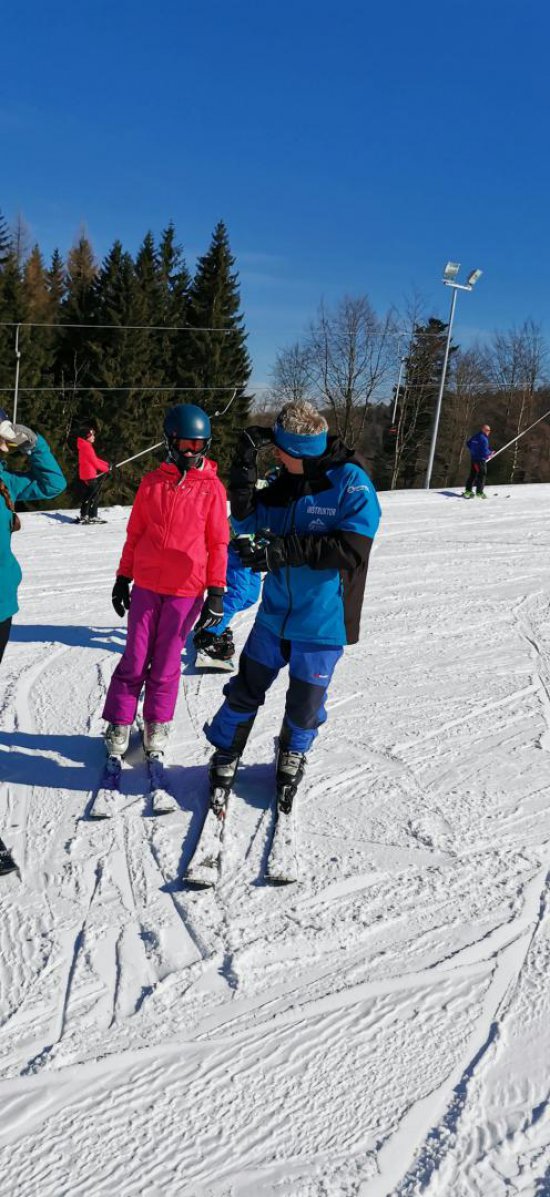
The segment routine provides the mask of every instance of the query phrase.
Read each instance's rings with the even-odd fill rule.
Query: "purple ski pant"
[[[112,676],[102,717],[113,724],[131,725],[134,721],[141,688],[145,683],[145,695],[143,713],[146,722],[165,723],[172,721],[177,700],[181,668],[181,649],[203,605],[203,597],[181,597],[162,595],[134,584],[131,595],[126,646],[122,657]]]

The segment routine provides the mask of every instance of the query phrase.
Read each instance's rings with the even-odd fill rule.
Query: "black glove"
[[[259,426],[250,426],[242,431],[237,445],[236,456],[236,460],[243,463],[250,464],[255,463],[256,457],[260,450],[274,443],[273,429]]]
[[[223,601],[224,599],[224,591],[220,588],[215,587],[208,589],[207,596],[205,600],[195,628],[195,633],[203,629],[213,628],[219,625],[223,619],[224,609]]]
[[[121,618],[124,617],[125,612],[129,610],[130,604],[130,589],[131,579],[121,575],[116,578],[112,593],[112,604],[115,611]]]
[[[252,541],[248,536],[237,537],[231,542],[238,554],[243,565],[255,572],[274,572],[280,569],[289,562],[286,538],[277,535],[267,530],[260,530]]]

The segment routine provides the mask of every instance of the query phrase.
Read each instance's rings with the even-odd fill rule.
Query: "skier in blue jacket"
[[[13,614],[18,610],[17,589],[22,576],[20,567],[11,549],[11,535],[22,526],[14,508],[16,500],[29,501],[53,498],[65,489],[66,483],[63,475],[44,439],[23,425],[13,424],[5,411],[0,408],[0,662],[9,638]],[[27,473],[15,474],[8,472],[4,459],[11,449],[18,449],[29,456],[29,469]],[[17,866],[4,842],[0,838],[0,875],[12,872]]]
[[[20,520],[14,509],[16,501],[26,502],[54,498],[66,488],[66,481],[44,438],[23,425],[13,424],[5,411],[0,408],[0,662],[10,635],[12,617],[18,611],[17,592],[22,575],[20,566],[11,549],[11,534],[20,529]],[[5,458],[11,449],[18,449],[28,456],[29,467],[27,473],[10,473],[6,466]]]
[[[251,426],[242,433],[230,474],[229,491],[233,526],[239,535],[234,543],[244,564],[256,572],[266,572],[261,605],[239,661],[239,671],[224,688],[225,701],[204,731],[215,750],[210,765],[211,794],[227,796],[259,706],[263,705],[267,691],[284,665],[289,666],[289,683],[277,758],[277,790],[291,802],[304,772],[306,755],[326,717],[325,701],[329,683],[345,645],[357,642],[369,553],[381,517],[377,495],[359,457],[335,438],[328,438],[326,420],[311,403],[288,403],[279,414],[273,430]],[[258,450],[272,443],[283,470],[265,490],[256,490]]]
[[[491,430],[489,424],[484,424],[478,433],[470,438],[467,442],[467,447],[470,451],[471,463],[469,475],[465,486],[464,497],[473,499],[475,486],[477,497],[485,499],[484,487],[487,474],[487,463],[494,454],[489,445],[489,437]]]

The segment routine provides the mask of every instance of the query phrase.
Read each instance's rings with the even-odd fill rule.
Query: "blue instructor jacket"
[[[338,646],[357,642],[370,548],[378,527],[381,513],[375,489],[359,457],[337,440],[330,438],[327,452],[318,458],[304,459],[305,475],[292,475],[284,470],[265,490],[254,490],[255,472],[244,462],[235,461],[232,468],[229,489],[233,525],[237,533],[256,533],[265,528],[286,538],[290,564],[266,575],[257,620],[281,638]]]

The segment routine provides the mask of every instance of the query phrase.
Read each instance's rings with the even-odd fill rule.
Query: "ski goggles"
[[[206,442],[205,438],[179,438],[174,440],[174,443],[178,451],[184,453],[188,452],[194,454],[199,452],[205,448],[207,442]]]

